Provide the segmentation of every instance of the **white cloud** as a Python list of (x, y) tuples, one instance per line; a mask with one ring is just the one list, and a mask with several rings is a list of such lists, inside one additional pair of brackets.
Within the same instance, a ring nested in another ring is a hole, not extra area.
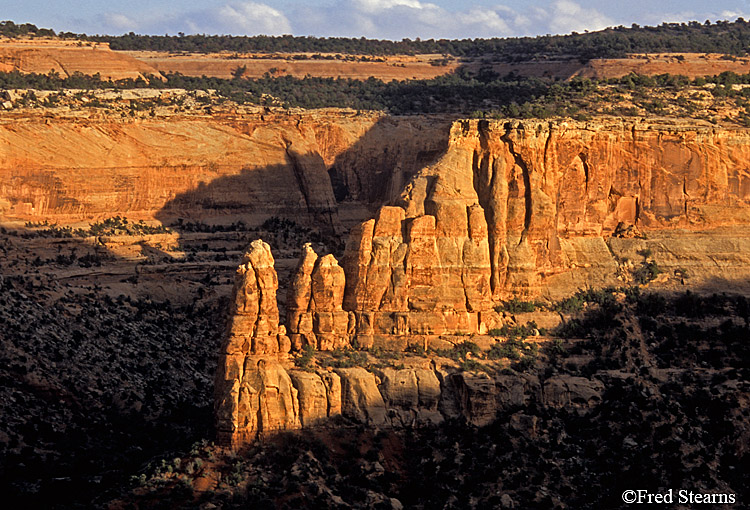
[(600, 30), (605, 28), (614, 24), (612, 20), (595, 9), (587, 9), (570, 0), (558, 0), (554, 2), (549, 25), (551, 33), (565, 34), (574, 31), (579, 32)]
[(119, 31), (128, 31), (135, 30), (138, 26), (138, 22), (123, 14), (117, 13), (111, 13), (109, 14), (104, 14), (103, 17), (105, 23)]
[(394, 39), (398, 40), (406, 37), (427, 39), (433, 38), (496, 37), (513, 35), (517, 32), (516, 25), (528, 25), (528, 18), (506, 6), (487, 7), (469, 6), (462, 9), (448, 10), (433, 3), (416, 0), (354, 0), (350, 1), (338, 0), (334, 4), (316, 9), (314, 15), (310, 15), (311, 7), (296, 9), (291, 17), (295, 33), (329, 36), (372, 37)]
[(217, 21), (234, 33), (276, 35), (288, 34), (292, 32), (290, 23), (286, 16), (276, 9), (264, 4), (253, 2), (246, 2), (241, 4), (225, 5), (217, 11)]
[(471, 3), (445, 8), (425, 0), (332, 0), (328, 3), (293, 4), (285, 13), (279, 8), (258, 1), (225, 0), (216, 7), (177, 12), (110, 13), (100, 17), (104, 33), (134, 32), (157, 34), (184, 32), (191, 33), (252, 35), (260, 34), (273, 35), (285, 34), (382, 38), (399, 40), (403, 38), (472, 38), (505, 37), (542, 33), (565, 33), (597, 30), (616, 24), (595, 8), (581, 6), (582, 0), (550, 0), (548, 5), (515, 9), (507, 5), (482, 6)]
[(719, 19), (728, 20), (733, 20), (739, 17), (743, 17), (743, 18), (747, 19), (748, 13), (740, 11), (733, 11), (725, 10), (720, 12)]
[(568, 33), (572, 31), (597, 30), (616, 24), (612, 20), (594, 8), (586, 8), (571, 0), (550, 0), (548, 8), (533, 7), (517, 10), (506, 5), (484, 6), (469, 3), (449, 9), (421, 0), (337, 0), (332, 4), (315, 8), (307, 7), (294, 10), (290, 15), (294, 33), (327, 36), (369, 37), (395, 39), (410, 38), (458, 38), (503, 37), (549, 33)]
[(104, 14), (101, 19), (105, 33), (118, 33), (133, 31), (141, 33), (158, 34), (183, 32), (192, 33), (249, 35), (279, 35), (292, 33), (291, 23), (282, 12), (266, 4), (251, 2), (236, 2), (223, 4), (217, 8), (188, 11), (179, 13), (149, 12), (127, 15), (116, 13)]
[(414, 9), (421, 9), (438, 7), (433, 4), (423, 4), (417, 0), (355, 0), (352, 2), (361, 12), (370, 13), (378, 12), (397, 7), (406, 7)]

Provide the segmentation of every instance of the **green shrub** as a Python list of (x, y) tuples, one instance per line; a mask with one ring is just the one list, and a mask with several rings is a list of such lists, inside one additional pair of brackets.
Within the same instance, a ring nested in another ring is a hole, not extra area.
[(654, 280), (662, 271), (654, 261), (649, 261), (641, 264), (641, 266), (634, 270), (633, 275), (634, 281), (639, 284), (645, 284), (649, 282)]
[(506, 311), (512, 313), (522, 313), (533, 312), (543, 307), (543, 303), (535, 301), (524, 301), (515, 297), (508, 301), (505, 301), (500, 305), (495, 308), (497, 312)]
[(561, 339), (555, 339), (553, 342), (546, 345), (546, 351), (549, 356), (561, 356), (563, 357), (568, 355), (567, 351), (565, 348)]
[(458, 353), (460, 357), (465, 357), (469, 353), (476, 355), (481, 355), (481, 350), (477, 344), (473, 342), (469, 341), (463, 341), (455, 346), (454, 350), (455, 349)]
[(353, 350), (336, 349), (330, 352), (332, 359), (328, 359), (322, 360), (323, 366), (337, 368), (365, 367), (369, 366), (369, 360), (366, 352)]
[(478, 357), (482, 355), (481, 350), (476, 343), (469, 341), (464, 341), (449, 349), (430, 349), (430, 351), (439, 356), (449, 358), (455, 361), (466, 359), (467, 355), (470, 353)]
[(295, 358), (294, 362), (296, 367), (306, 370), (311, 369), (311, 365), (315, 355), (315, 349), (313, 345), (307, 344), (303, 349), (300, 355)]
[(512, 365), (513, 369), (520, 372), (525, 372), (530, 370), (535, 367), (537, 357), (534, 355), (526, 355), (521, 358), (518, 362)]
[(486, 368), (483, 364), (473, 359), (465, 359), (460, 361), (459, 365), (460, 371), (480, 371)]
[(533, 336), (536, 329), (538, 331), (537, 325), (535, 321), (531, 321), (526, 324), (519, 326), (513, 326), (505, 325), (501, 328), (494, 328), (489, 331), (489, 335), (496, 337), (506, 337), (510, 339), (525, 338), (529, 336)]
[(487, 359), (505, 359), (518, 360), (521, 356), (521, 351), (523, 348), (523, 342), (515, 339), (510, 339), (501, 343), (497, 343), (490, 348), (486, 355)]
[(419, 343), (414, 343), (407, 346), (406, 351), (407, 352), (422, 356), (426, 355), (426, 351), (424, 347), (424, 346)]

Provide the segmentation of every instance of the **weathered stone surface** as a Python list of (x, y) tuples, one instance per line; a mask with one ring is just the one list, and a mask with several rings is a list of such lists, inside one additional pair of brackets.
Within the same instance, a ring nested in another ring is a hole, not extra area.
[[(652, 231), (677, 227), (695, 230), (750, 222), (750, 175), (740, 161), (747, 159), (747, 129), (717, 130), (693, 124), (662, 125), (608, 121), (590, 123), (531, 121), (460, 121), (454, 124), (447, 154), (437, 163), (414, 179), (465, 183), (454, 187), (457, 197), (477, 198), (487, 220), (492, 294), (496, 297), (512, 293), (549, 293), (557, 297), (574, 292), (578, 287), (616, 284), (616, 262), (603, 241), (619, 226)], [(402, 203), (411, 212), (430, 208), (429, 186), (416, 183), (405, 191)]]
[(327, 350), (350, 345), (349, 313), (342, 309), (345, 281), (344, 272), (333, 255), (329, 254), (319, 258), (309, 243), (304, 246), (302, 255), (288, 295), (288, 315), (287, 320), (295, 347), (299, 348), (305, 345), (311, 345), (320, 350)]
[(328, 407), (328, 416), (333, 417), (341, 414), (342, 404), (341, 381), (339, 375), (333, 372), (325, 372), (320, 374), (322, 380), (324, 384), (326, 391)]
[(439, 381), (432, 370), (422, 369), (399, 369), (386, 368), (378, 373), (382, 380), (380, 390), (388, 411), (388, 419), (393, 426), (411, 426), (440, 423), (444, 417), (437, 411), (441, 393)]
[(262, 434), (277, 430), (295, 429), (300, 427), (298, 392), (294, 387), (288, 373), (278, 363), (277, 358), (273, 357), (248, 355), (244, 357), (242, 368), (238, 370), (238, 356), (225, 358), (225, 362), (218, 367), (216, 386), (216, 417), (217, 439), (220, 443), (238, 447), (254, 440)]
[(487, 425), (493, 421), (497, 412), (496, 382), (486, 374), (482, 373), (479, 374), (464, 372), (450, 375), (451, 384), (455, 392), (455, 397), (458, 411), (468, 422), (478, 426)]
[(289, 375), (279, 363), (279, 358), (287, 355), (291, 346), (284, 327), (278, 324), (279, 315), (276, 300), (278, 281), (269, 245), (257, 239), (251, 245), (236, 273), (229, 325), (218, 367), (215, 386), (216, 402), (215, 416), (218, 439), (222, 443), (238, 446), (253, 440), (260, 434), (274, 430), (299, 428), (301, 424), (299, 416), (299, 399)]
[(321, 377), (315, 373), (294, 370), (289, 373), (294, 386), (298, 390), (299, 404), (299, 414), (302, 427), (311, 427), (324, 421), (328, 416), (328, 397), (326, 387)]
[(341, 402), (343, 415), (356, 421), (372, 425), (382, 425), (386, 423), (386, 405), (378, 388), (375, 375), (362, 368), (357, 367), (353, 368), (344, 368), (335, 370), (341, 379)]
[(360, 343), (369, 344), (373, 335), (395, 335), (459, 333), (476, 333), (487, 330), (478, 312), (491, 312), (490, 265), (486, 223), (481, 206), (466, 199), (445, 198), (440, 195), (430, 195), (430, 206), (438, 216), (421, 214), (410, 218), (402, 207), (382, 207), (376, 219), (366, 222), (352, 232), (344, 258), (346, 278), (345, 306), (354, 311), (356, 335), (363, 338)]
[(544, 393), (544, 403), (552, 407), (580, 408), (584, 409), (597, 406), (602, 400), (602, 394), (604, 390), (604, 386), (602, 382), (598, 380), (572, 376), (556, 376), (545, 380), (543, 389)]
[[(161, 116), (134, 121), (90, 111), (62, 112), (38, 109), (23, 113), (23, 121), (0, 125), (0, 214), (14, 219), (60, 223), (85, 221), (122, 215), (130, 219), (159, 220), (168, 225), (180, 218), (195, 221), (243, 221), (257, 226), (271, 216), (285, 217), (326, 230), (346, 229), (368, 217), (371, 205), (376, 207), (398, 196), (405, 181), (447, 148), (449, 121), (411, 117), (394, 118), (347, 110), (320, 110), (304, 113), (254, 113), (247, 108), (248, 113), (214, 113), (210, 116)], [(348, 200), (338, 203), (335, 194)]]
[[(280, 337), (285, 336), (285, 330), (279, 333), (279, 316), (276, 295), (278, 287), (278, 280), (274, 266), (274, 261), (269, 245), (260, 240), (252, 242), (250, 249), (245, 255), (235, 275), (233, 306), (225, 352), (231, 353), (272, 354), (279, 353)], [(286, 346), (287, 342), (283, 337), (280, 342)]]

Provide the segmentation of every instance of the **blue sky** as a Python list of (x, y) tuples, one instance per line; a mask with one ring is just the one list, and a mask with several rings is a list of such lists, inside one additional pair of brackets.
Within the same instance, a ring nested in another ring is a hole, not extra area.
[(198, 2), (171, 0), (9, 0), (0, 0), (0, 19), (34, 23), (41, 27), (92, 34), (120, 34), (130, 32), (153, 34), (201, 33), (250, 35), (261, 34), (278, 35), (282, 34), (384, 38), (398, 40), (404, 38), (464, 38), (568, 33), (572, 31), (597, 30), (609, 26), (699, 20), (732, 20), (740, 16), (750, 20), (750, 0), (686, 0), (678, 1), (630, 0), (604, 1), (582, 0), (472, 0), (465, 1), (431, 0), (278, 0), (205, 0)]

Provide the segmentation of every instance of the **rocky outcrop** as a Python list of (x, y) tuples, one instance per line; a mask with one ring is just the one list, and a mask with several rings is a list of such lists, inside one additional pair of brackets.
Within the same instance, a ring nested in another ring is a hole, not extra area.
[(403, 369), (384, 368), (378, 373), (381, 380), (381, 390), (384, 397), (389, 419), (392, 424), (405, 427), (438, 424), (445, 419), (438, 409), (441, 397), (441, 385), (435, 371), (423, 368)]
[(347, 245), (344, 261), (346, 276), (345, 308), (354, 312), (358, 345), (372, 345), (374, 335), (431, 335), (447, 333), (468, 333), (485, 332), (491, 308), (489, 251), (487, 241), (487, 228), (481, 206), (466, 200), (443, 197), (437, 194), (431, 203), (433, 213), (407, 218), (407, 212), (401, 207), (381, 207), (376, 219), (365, 222), (353, 230)]
[(378, 381), (375, 375), (361, 367), (343, 368), (336, 371), (341, 379), (341, 389), (342, 415), (361, 423), (377, 426), (386, 424), (387, 415), (386, 406), (382, 395), (378, 388)]
[(436, 425), (448, 419), (459, 419), (476, 426), (484, 426), (494, 421), (498, 413), (534, 404), (555, 409), (566, 408), (585, 415), (601, 403), (605, 387), (600, 381), (570, 376), (556, 376), (541, 384), (537, 376), (520, 374), (490, 376), (483, 372), (459, 372), (452, 368), (385, 368), (372, 371), (359, 367), (314, 372), (289, 369), (279, 360), (249, 355), (242, 369), (243, 374), (224, 386), (224, 395), (217, 394), (217, 419), (218, 441), (222, 444), (238, 448), (274, 431), (319, 427), (337, 427), (347, 422), (380, 427), (410, 428)]
[(265, 355), (289, 352), (290, 344), (284, 327), (279, 328), (279, 314), (277, 304), (278, 279), (274, 266), (274, 261), (269, 245), (260, 240), (256, 240), (251, 245), (235, 275), (234, 296), (227, 343), (226, 348), (227, 352), (242, 352), (246, 354)]
[[(295, 370), (289, 372), (295, 388), (298, 390), (300, 423), (305, 427), (310, 427), (324, 422), (327, 418), (340, 414), (340, 383), (337, 379), (337, 386), (334, 395), (329, 391), (328, 387), (321, 376), (315, 373)], [(339, 407), (329, 405), (329, 400), (335, 400), (337, 396), (339, 399)], [(339, 377), (335, 374), (328, 374), (332, 377)]]
[(308, 242), (304, 247), (296, 272), (289, 290), (287, 301), (288, 316), (287, 321), (293, 345), (297, 350), (308, 344), (320, 350), (329, 350), (350, 345), (350, 314), (342, 309), (345, 283), (344, 272), (333, 255), (329, 254), (319, 258)]
[(251, 245), (236, 273), (231, 314), (226, 337), (220, 357), (215, 386), (216, 421), (217, 437), (220, 442), (236, 446), (252, 441), (260, 434), (275, 430), (300, 428), (300, 417), (298, 391), (294, 386), (289, 375), (279, 363), (289, 352), (291, 345), (284, 328), (279, 326), (279, 317), (276, 299), (278, 282), (270, 247), (261, 240), (256, 240)]
[[(601, 400), (602, 384), (581, 378), (561, 377), (548, 379), (543, 385), (533, 376), (513, 376), (457, 371), (452, 367), (442, 368), (435, 365), (371, 370), (359, 367), (309, 371), (292, 369), (288, 354), (293, 345), (284, 326), (280, 326), (276, 298), (278, 279), (269, 245), (258, 239), (251, 244), (236, 273), (231, 312), (216, 377), (215, 416), (218, 442), (237, 449), (271, 432), (332, 425), (338, 415), (353, 422), (376, 426), (417, 427), (437, 424), (448, 418), (461, 418), (479, 427), (493, 421), (499, 410), (535, 402), (552, 407), (573, 407), (584, 413)], [(294, 343), (309, 342), (321, 349), (333, 348), (327, 319), (339, 313), (349, 316), (342, 308), (345, 285), (343, 271), (332, 256), (318, 257), (310, 245), (306, 245), (290, 293), (290, 326)], [(373, 246), (388, 246), (403, 253), (403, 287), (390, 286), (395, 265), (374, 263), (363, 269), (364, 276), (381, 283), (382, 295), (392, 296), (390, 302), (381, 296), (371, 303), (396, 303), (400, 292), (410, 289), (410, 271), (436, 272), (434, 285), (448, 296), (432, 295), (426, 288), (416, 295), (438, 307), (452, 299), (448, 285), (466, 281), (467, 267), (443, 265), (432, 216), (421, 216), (415, 221), (427, 223), (427, 235), (410, 237), (419, 255), (427, 237), (438, 263), (431, 268), (425, 258), (422, 266), (408, 263), (412, 246), (397, 239), (404, 209), (390, 208), (375, 221)], [(472, 213), (482, 208), (469, 206), (466, 217), (469, 224), (465, 231), (457, 227), (456, 236), (465, 235), (463, 247), (481, 237), (482, 229), (471, 229)], [(470, 308), (473, 301), (466, 297), (464, 314), (479, 314)], [(389, 257), (374, 256), (372, 260), (387, 262), (394, 259), (391, 251)], [(345, 331), (335, 338), (339, 342), (350, 341)], [(358, 296), (364, 304), (372, 296), (361, 291)], [(479, 296), (479, 303), (486, 302), (488, 294), (485, 289)], [(409, 302), (409, 292), (401, 295), (405, 304)], [(408, 312), (398, 316), (409, 322)], [(436, 309), (447, 315), (448, 307)], [(449, 248), (462, 245), (450, 242)]]

